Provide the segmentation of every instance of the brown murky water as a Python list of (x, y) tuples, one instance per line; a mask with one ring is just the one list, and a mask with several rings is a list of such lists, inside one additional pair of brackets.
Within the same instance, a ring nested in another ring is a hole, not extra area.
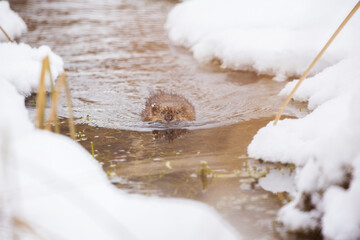
[[(277, 194), (263, 189), (261, 182), (268, 173), (281, 173), (291, 182), (292, 167), (281, 165), (264, 163), (247, 157), (246, 149), (256, 131), (270, 121), (281, 102), (277, 94), (284, 84), (272, 81), (270, 76), (221, 69), (217, 66), (203, 66), (194, 61), (190, 53), (169, 43), (164, 26), (168, 12), (174, 5), (176, 1), (164, 0), (107, 0), (51, 1), (29, 0), (22, 3), (13, 3), (12, 7), (27, 21), (29, 32), (20, 40), (33, 46), (48, 45), (63, 58), (71, 87), (79, 143), (91, 152), (90, 141), (94, 144), (95, 157), (103, 166), (113, 184), (131, 193), (195, 199), (213, 206), (247, 239), (280, 239), (272, 226), (278, 210), (287, 198), (286, 194)], [(161, 125), (141, 122), (140, 115), (149, 92), (157, 89), (162, 89), (179, 93), (188, 98), (196, 108), (197, 121), (176, 125), (168, 129)], [(298, 106), (290, 106), (285, 113), (289, 116), (299, 115)], [(67, 111), (65, 102), (60, 102), (60, 116), (66, 118)], [(32, 114), (34, 107), (28, 101), (28, 108)], [(203, 161), (207, 161), (207, 168), (201, 165)]]

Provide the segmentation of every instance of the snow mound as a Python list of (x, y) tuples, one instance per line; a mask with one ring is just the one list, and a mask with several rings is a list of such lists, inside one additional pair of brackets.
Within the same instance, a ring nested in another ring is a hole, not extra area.
[[(42, 61), (47, 56), (49, 56), (50, 63), (53, 79), (55, 80), (58, 75), (63, 71), (63, 61), (59, 56), (52, 52), (48, 46), (42, 46), (38, 48), (33, 48), (26, 44), (22, 43), (19, 44), (15, 43), (0, 43), (0, 81), (4, 80), (8, 81), (15, 86), (17, 90), (21, 95), (28, 96), (37, 90), (39, 83)], [(50, 84), (49, 80), (45, 82), (49, 91)]]
[[(360, 67), (359, 69), (360, 57), (358, 56), (343, 60), (337, 64), (316, 75), (316, 77), (311, 77), (302, 83), (300, 88), (294, 93), (293, 99), (299, 101), (308, 102), (308, 108), (313, 109), (329, 100), (341, 95), (345, 95), (350, 92), (360, 89)], [(282, 96), (288, 96), (298, 81), (298, 79), (287, 84), (284, 88), (279, 95)]]
[[(18, 14), (11, 10), (8, 2), (6, 1), (0, 1), (0, 25), (5, 31), (9, 36), (12, 40), (19, 37), (28, 30), (25, 23)], [(0, 31), (0, 42), (5, 41), (7, 42), (8, 40), (4, 34)]]
[[(221, 61), (222, 67), (243, 70), (254, 70), (259, 73), (272, 74), (276, 75), (274, 80), (284, 80), (288, 76), (301, 75), (357, 1), (353, 0), (339, 1), (335, 0), (329, 1), (325, 0), (315, 1), (308, 0), (302, 1), (272, 0), (274, 1), (260, 0), (249, 1), (241, 0), (194, 0), (181, 3), (174, 7), (168, 16), (166, 27), (169, 33), (169, 38), (176, 44), (190, 48), (197, 60), (206, 63), (216, 59)], [(360, 39), (360, 15), (356, 14), (344, 29), (315, 67), (312, 73), (316, 73), (334, 64), (349, 56), (358, 54), (360, 50), (358, 43)]]
[[(360, 161), (360, 106), (360, 72), (358, 67), (360, 63), (360, 57), (344, 60), (318, 74), (313, 77), (305, 79), (294, 98), (303, 101), (309, 101), (309, 106), (314, 108), (313, 112), (301, 119), (287, 119), (279, 121), (277, 127), (271, 122), (257, 133), (248, 147), (249, 156), (269, 161), (290, 162), (294, 163), (298, 166), (296, 179), (297, 191), (297, 196), (295, 200), (280, 211), (278, 217), (289, 230), (308, 230), (321, 229), (324, 236), (330, 239), (360, 239), (360, 233), (360, 209), (358, 205), (360, 193), (359, 181)], [(296, 82), (296, 80), (287, 85), (280, 94), (287, 94)]]

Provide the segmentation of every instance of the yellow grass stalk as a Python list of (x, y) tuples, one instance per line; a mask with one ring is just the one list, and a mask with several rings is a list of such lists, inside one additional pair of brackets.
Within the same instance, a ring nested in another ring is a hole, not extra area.
[(64, 75), (64, 84), (66, 93), (68, 109), (69, 117), (68, 123), (69, 125), (70, 135), (73, 140), (75, 140), (75, 128), (74, 124), (73, 113), (71, 99), (70, 90), (69, 88), (67, 79), (65, 73)]
[(61, 74), (60, 78), (57, 83), (56, 85), (56, 89), (53, 91), (52, 96), (52, 101), (50, 113), (49, 118), (46, 125), (45, 129), (47, 130), (51, 130), (51, 123), (54, 122), (55, 124), (55, 132), (58, 133), (59, 133), (59, 127), (57, 119), (57, 104), (60, 96), (61, 90), (64, 85), (65, 79), (65, 74)]
[(50, 80), (51, 94), (55, 94), (54, 93), (55, 90), (53, 77), (51, 72), (50, 63), (48, 56), (44, 58), (47, 60), (45, 60), (46, 66), (45, 65), (47, 72), (48, 70)]
[[(42, 66), (39, 86), (37, 96), (37, 108), (36, 127), (42, 129), (51, 130), (51, 123), (54, 122), (55, 124), (55, 132), (59, 133), (59, 126), (57, 116), (57, 105), (60, 95), (62, 87), (65, 87), (65, 89), (69, 114), (69, 122), (68, 120), (70, 133), (71, 138), (75, 140), (75, 130), (73, 116), (71, 100), (70, 91), (68, 86), (67, 79), (65, 73), (61, 74), (60, 78), (56, 85), (56, 89), (55, 89), (52, 76), (50, 67), (49, 58), (45, 57), (42, 62)], [(46, 123), (46, 127), (44, 124), (45, 114), (46, 93), (45, 78), (46, 72), (48, 72), (50, 79), (52, 102), (49, 119)]]
[(1, 30), (8, 40), (10, 42), (14, 42), (2, 27), (0, 25), (0, 30)]
[(307, 76), (312, 69), (316, 63), (326, 50), (333, 41), (338, 34), (343, 28), (350, 19), (359, 8), (360, 6), (360, 1), (358, 1), (358, 2), (355, 6), (340, 25), (339, 26), (335, 32), (328, 41), (322, 49), (318, 54), (310, 65), (301, 77), (289, 95), (283, 103), (278, 112), (276, 116), (274, 121), (274, 125), (276, 125), (281, 116), (282, 113), (284, 109), (289, 102), (296, 91), (300, 85)]
[(40, 81), (37, 94), (36, 103), (36, 109), (37, 114), (36, 119), (35, 126), (40, 129), (44, 129), (44, 116), (45, 110), (46, 94), (45, 83), (46, 63), (46, 58), (44, 58), (42, 62), (42, 66), (41, 70)]
[(52, 96), (52, 102), (49, 119), (48, 119), (46, 127), (47, 130), (51, 130), (51, 124), (54, 120), (55, 122), (55, 131), (58, 132), (57, 113), (57, 104), (60, 96), (61, 90), (64, 86), (65, 88), (66, 95), (67, 99), (67, 102), (69, 114), (69, 121), (68, 119), (70, 133), (70, 137), (75, 140), (75, 130), (73, 116), (71, 100), (70, 92), (67, 81), (66, 74), (65, 75), (64, 73), (60, 75), (60, 78), (56, 85), (56, 88)]

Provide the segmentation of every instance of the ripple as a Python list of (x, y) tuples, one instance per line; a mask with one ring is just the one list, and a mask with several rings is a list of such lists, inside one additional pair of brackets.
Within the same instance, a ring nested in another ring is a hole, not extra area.
[[(170, 45), (163, 26), (168, 12), (175, 3), (168, 1), (133, 1), (129, 0), (119, 1), (112, 0), (104, 1), (87, 0), (77, 1), (56, 1), (46, 2), (39, 1), (35, 10), (30, 3), (21, 9), (21, 14), (32, 28), (22, 40), (33, 45), (46, 44), (53, 48), (64, 60), (73, 99), (74, 114), (78, 123), (86, 123), (94, 126), (145, 131), (170, 127), (167, 125), (143, 123), (140, 116), (147, 98), (155, 90), (164, 90), (174, 92), (184, 96), (193, 104), (196, 110), (196, 121), (176, 124), (176, 127), (194, 129), (215, 127), (252, 119), (274, 115), (281, 103), (277, 94), (284, 84), (272, 81), (270, 76), (260, 76), (255, 73), (225, 70), (215, 66), (206, 66), (198, 64), (187, 50)], [(64, 117), (68, 116), (64, 97), (60, 102), (59, 114)]]

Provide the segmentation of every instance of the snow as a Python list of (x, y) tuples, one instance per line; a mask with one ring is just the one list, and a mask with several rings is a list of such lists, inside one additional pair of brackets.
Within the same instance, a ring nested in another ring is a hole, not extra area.
[[(360, 94), (360, 30), (360, 12), (357, 12), (345, 27), (316, 65), (309, 78), (305, 79), (293, 98), (297, 101), (307, 102), (311, 113), (300, 119), (286, 119), (279, 121), (275, 127), (272, 122), (257, 132), (248, 148), (248, 156), (274, 162), (292, 163), (297, 166), (295, 177), (295, 199), (280, 210), (278, 214), (278, 221), (282, 222), (287, 230), (307, 232), (320, 229), (325, 239), (360, 239), (360, 233), (360, 150)], [(259, 73), (274, 74), (274, 80), (284, 80), (291, 76), (300, 76), (309, 65), (345, 17), (359, 1), (353, 0), (310, 1), (264, 0), (247, 1), (237, 0), (189, 0), (175, 6), (169, 14), (166, 25), (170, 38), (175, 44), (189, 48), (197, 60), (204, 63), (220, 61), (222, 67), (243, 70), (253, 70)], [(264, 189), (276, 192), (288, 188), (287, 183), (274, 188), (271, 183), (279, 182), (282, 177), (277, 173), (272, 173), (259, 181)], [(287, 96), (298, 81), (294, 80), (286, 85), (279, 95), (283, 97)]]
[[(63, 70), (63, 61), (59, 56), (52, 52), (48, 46), (42, 46), (38, 48), (33, 48), (26, 44), (22, 43), (19, 44), (15, 43), (0, 43), (0, 79), (6, 80), (12, 83), (16, 88), (19, 93), (25, 96), (29, 96), (33, 92), (37, 91), (40, 76), (42, 61), (44, 57), (49, 56), (50, 63), (50, 67), (54, 80)], [(46, 84), (49, 91), (50, 83), (48, 79), (47, 79)]]
[(295, 188), (293, 176), (294, 175), (289, 169), (285, 170), (281, 169), (282, 170), (273, 169), (264, 177), (259, 180), (259, 186), (263, 188), (265, 190), (270, 191), (274, 193), (283, 192), (285, 191), (291, 194), (295, 191)]
[(348, 191), (336, 186), (332, 186), (326, 193), (324, 197), (324, 202), (325, 214), (323, 218), (324, 226), (323, 232), (324, 232), (326, 236), (330, 236), (334, 239), (358, 239), (360, 235), (360, 229), (359, 225), (360, 219), (360, 208), (359, 204), (360, 200), (360, 155), (358, 155), (353, 164), (356, 165), (356, 171), (354, 174), (354, 179)]
[[(273, 121), (257, 132), (248, 148), (249, 156), (262, 159), (267, 161), (292, 162), (298, 166), (296, 181), (298, 196), (305, 194), (309, 196), (313, 205), (312, 210), (308, 212), (298, 206), (306, 201), (301, 198), (295, 199), (291, 207), (287, 206), (279, 212), (279, 219), (283, 221), (288, 228), (294, 230), (294, 225), (301, 229), (313, 225), (314, 215), (318, 217), (316, 227), (323, 229), (323, 234), (330, 239), (358, 239), (360, 235), (358, 227), (360, 223), (358, 203), (360, 191), (358, 173), (359, 169), (360, 143), (360, 129), (359, 125), (360, 117), (359, 107), (360, 99), (359, 69), (354, 67), (360, 65), (360, 58), (353, 58), (342, 61), (311, 78), (306, 79), (296, 94), (295, 99), (308, 100), (314, 110), (308, 115), (301, 119), (287, 119), (280, 121), (277, 126), (273, 126)], [(299, 226), (293, 223), (298, 221), (296, 217), (289, 217), (290, 212), (300, 212), (308, 216), (309, 221), (302, 221), (303, 226)], [(295, 83), (291, 82), (284, 88), (282, 93), (286, 92)], [(352, 222), (346, 227), (340, 225), (339, 217), (343, 219), (342, 223)], [(345, 189), (350, 181), (351, 189)], [(341, 204), (341, 214), (338, 212)], [(350, 224), (356, 226), (351, 228)]]
[[(169, 14), (166, 25), (169, 32), (169, 38), (176, 44), (190, 48), (197, 60), (206, 63), (216, 59), (221, 61), (222, 67), (244, 70), (252, 69), (260, 73), (275, 74), (275, 80), (285, 80), (287, 76), (301, 75), (357, 1), (353, 0), (340, 1), (336, 0), (329, 1), (323, 0), (314, 2), (310, 0), (300, 1), (274, 0), (270, 1), (262, 0), (247, 1), (231, 0), (193, 0), (178, 4)], [(358, 42), (360, 42), (360, 18), (359, 13), (351, 20), (315, 67), (314, 74), (328, 67), (351, 55), (359, 54)]]
[[(23, 33), (27, 31), (27, 28), (25, 23), (18, 14), (11, 10), (8, 2), (6, 1), (0, 1), (0, 25), (5, 31), (9, 36), (12, 40), (13, 39), (20, 37)], [(0, 31), (0, 42), (4, 42), (3, 41), (7, 42), (8, 40), (4, 34)]]
[[(0, 203), (0, 238), (5, 240), (14, 238), (23, 240), (42, 239), (116, 239), (139, 240), (143, 239), (208, 240), (234, 240), (239, 238), (235, 230), (218, 215), (215, 210), (204, 204), (189, 200), (173, 199), (166, 199), (127, 194), (118, 189), (110, 183), (100, 164), (85, 150), (77, 143), (67, 137), (46, 131), (35, 129), (29, 118), (24, 102), (24, 97), (36, 90), (42, 58), (49, 54), (53, 74), (55, 78), (63, 69), (63, 63), (60, 57), (53, 53), (50, 48), (44, 46), (37, 49), (24, 44), (0, 43)], [(18, 224), (12, 224), (17, 219)]]

